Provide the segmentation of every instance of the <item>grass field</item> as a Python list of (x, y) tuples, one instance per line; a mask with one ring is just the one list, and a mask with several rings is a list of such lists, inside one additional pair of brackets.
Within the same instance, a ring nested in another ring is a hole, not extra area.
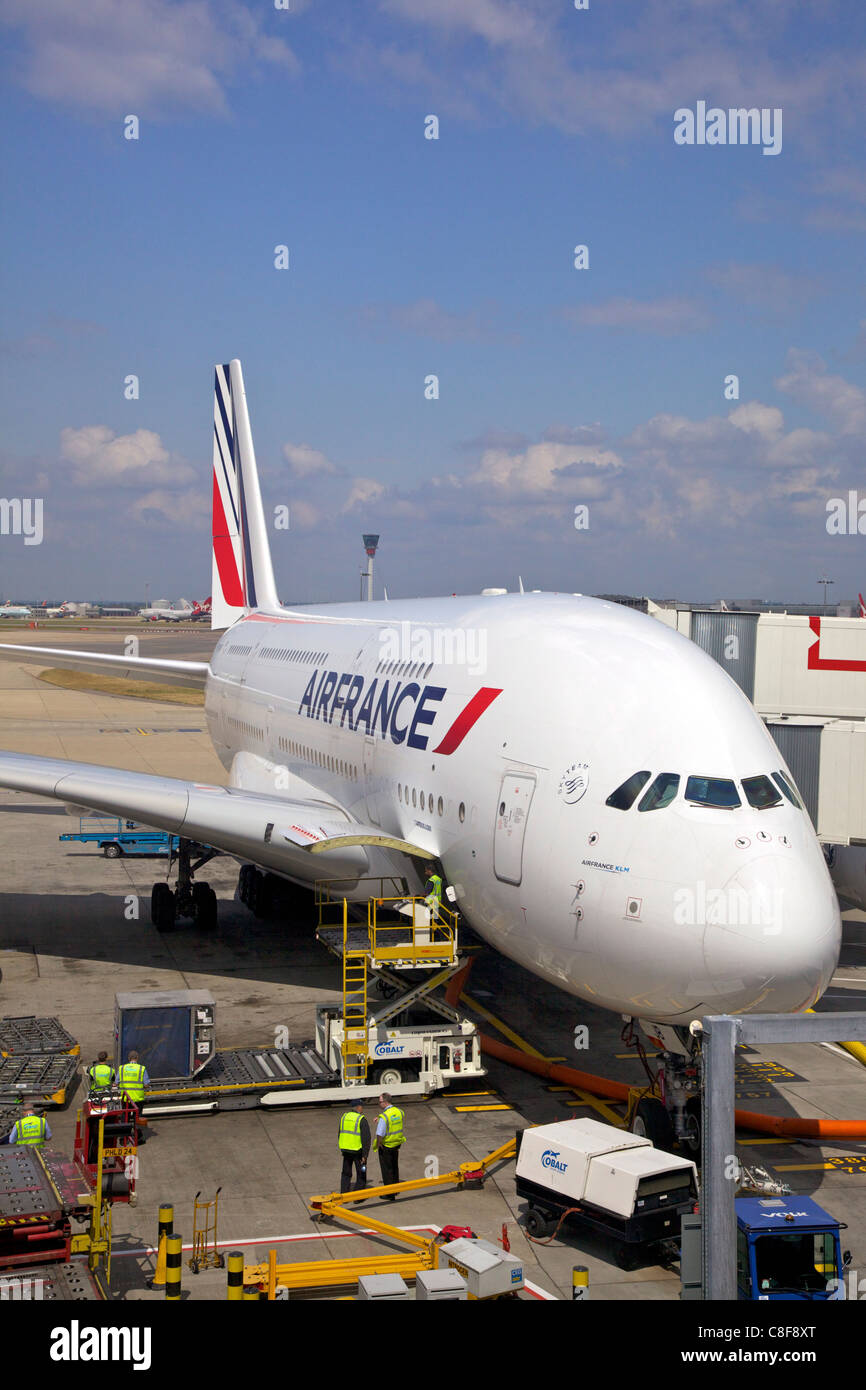
[(200, 690), (145, 681), (133, 680), (51, 668), (40, 673), (38, 678), (52, 685), (66, 689), (163, 702), (187, 706), (204, 707), (204, 692)]

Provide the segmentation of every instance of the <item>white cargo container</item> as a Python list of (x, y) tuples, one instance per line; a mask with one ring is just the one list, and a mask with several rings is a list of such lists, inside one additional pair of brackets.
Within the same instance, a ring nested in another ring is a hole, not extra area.
[(648, 1139), (590, 1119), (576, 1119), (524, 1130), (518, 1137), (516, 1176), (517, 1193), (530, 1202), (525, 1224), (531, 1236), (547, 1235), (566, 1211), (566, 1221), (586, 1225), (615, 1239), (617, 1262), (628, 1267), (652, 1244), (679, 1238), (681, 1214), (691, 1211), (697, 1198), (697, 1171), (694, 1162), (655, 1149)]

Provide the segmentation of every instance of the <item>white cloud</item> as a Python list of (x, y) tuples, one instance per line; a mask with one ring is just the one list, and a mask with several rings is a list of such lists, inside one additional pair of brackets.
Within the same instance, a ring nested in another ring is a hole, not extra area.
[(46, 6), (27, 0), (0, 0), (0, 21), (21, 33), (25, 45), (16, 62), (18, 81), (32, 96), (120, 116), (131, 113), (158, 119), (165, 116), (167, 107), (222, 113), (227, 109), (226, 89), (239, 70), (270, 63), (293, 73), (299, 65), (284, 40), (263, 33), (262, 16), (235, 0), (101, 0), (54, 0)]
[(577, 489), (588, 496), (596, 497), (604, 494), (610, 480), (623, 465), (616, 453), (591, 446), (576, 446), (549, 441), (530, 445), (526, 450), (516, 453), (494, 448), (485, 450), (478, 465), (464, 480), (467, 486), (493, 490), (496, 494), (517, 496), (572, 493)]
[(145, 521), (154, 512), (172, 525), (200, 529), (211, 526), (211, 498), (204, 489), (190, 489), (180, 492), (163, 489), (155, 489), (134, 500), (129, 510), (132, 516)]
[(336, 474), (339, 470), (327, 457), (324, 453), (304, 443), (294, 444), (288, 442), (283, 445), (282, 453), (289, 465), (293, 475), (298, 478), (305, 477), (315, 474)]
[(603, 302), (572, 307), (561, 311), (565, 320), (581, 326), (630, 329), (668, 335), (695, 331), (707, 327), (708, 319), (706, 311), (699, 302), (682, 297), (664, 297), (654, 300), (640, 301), (625, 297), (615, 297)]
[(786, 360), (787, 372), (775, 382), (777, 389), (793, 397), (832, 422), (843, 435), (858, 435), (866, 433), (866, 392), (839, 376), (828, 374), (824, 360), (817, 354), (791, 349)]
[(72, 466), (72, 481), (81, 486), (136, 486), (166, 483), (176, 485), (195, 480), (197, 474), (189, 465), (170, 455), (157, 433), (141, 428), (128, 435), (117, 435), (107, 426), (93, 425), (79, 428), (66, 427), (61, 430), (61, 454)]
[(359, 505), (365, 505), (378, 500), (384, 496), (386, 492), (384, 484), (373, 479), (358, 477), (353, 480), (350, 490), (342, 507), (344, 514)]

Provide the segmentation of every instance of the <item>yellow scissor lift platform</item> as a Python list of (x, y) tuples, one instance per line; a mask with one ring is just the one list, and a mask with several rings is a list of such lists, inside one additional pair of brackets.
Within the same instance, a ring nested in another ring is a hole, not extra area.
[[(393, 893), (399, 882), (384, 877), (355, 880), (335, 879), (316, 882), (317, 938), (342, 961), (343, 1008), (341, 1050), (344, 1085), (365, 1084), (369, 1065), (371, 1027), (380, 1029), (421, 999), (451, 1025), (465, 1023), (454, 1009), (431, 995), (461, 967), (458, 951), (458, 914), (441, 904), (431, 907), (425, 897)], [(367, 980), (370, 973), (378, 976), (393, 996), (373, 1013), (369, 1012)], [(365, 903), (354, 902), (350, 905), (345, 890), (349, 885), (355, 893), (359, 885), (368, 885), (370, 895)], [(405, 981), (403, 973), (425, 971), (426, 979)]]

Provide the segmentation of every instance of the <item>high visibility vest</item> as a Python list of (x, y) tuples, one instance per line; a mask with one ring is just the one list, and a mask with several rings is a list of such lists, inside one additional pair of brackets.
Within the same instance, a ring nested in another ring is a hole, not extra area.
[(433, 874), (428, 877), (427, 882), (432, 885), (432, 890), (427, 896), (428, 903), (431, 898), (435, 898), (436, 902), (441, 905), (442, 901), (442, 880), (440, 876)]
[(388, 1128), (382, 1142), (384, 1146), (389, 1148), (398, 1147), (405, 1142), (403, 1127), (404, 1116), (402, 1111), (395, 1106), (391, 1106), (383, 1112), (383, 1116), (386, 1120)]
[(47, 1127), (45, 1119), (40, 1116), (26, 1116), (15, 1123), (16, 1136), (15, 1143), (22, 1145), (41, 1145), (45, 1143), (47, 1136)]
[(350, 1111), (344, 1113), (341, 1119), (339, 1135), (339, 1146), (342, 1152), (360, 1152), (362, 1148), (361, 1128), (363, 1116), (360, 1112)]
[(142, 1064), (128, 1062), (120, 1068), (119, 1081), (122, 1090), (132, 1102), (140, 1102), (144, 1096), (144, 1087), (143, 1078), (146, 1070)]
[(114, 1079), (114, 1073), (113, 1068), (106, 1063), (95, 1063), (88, 1069), (88, 1074), (91, 1090), (99, 1090), (110, 1086)]

